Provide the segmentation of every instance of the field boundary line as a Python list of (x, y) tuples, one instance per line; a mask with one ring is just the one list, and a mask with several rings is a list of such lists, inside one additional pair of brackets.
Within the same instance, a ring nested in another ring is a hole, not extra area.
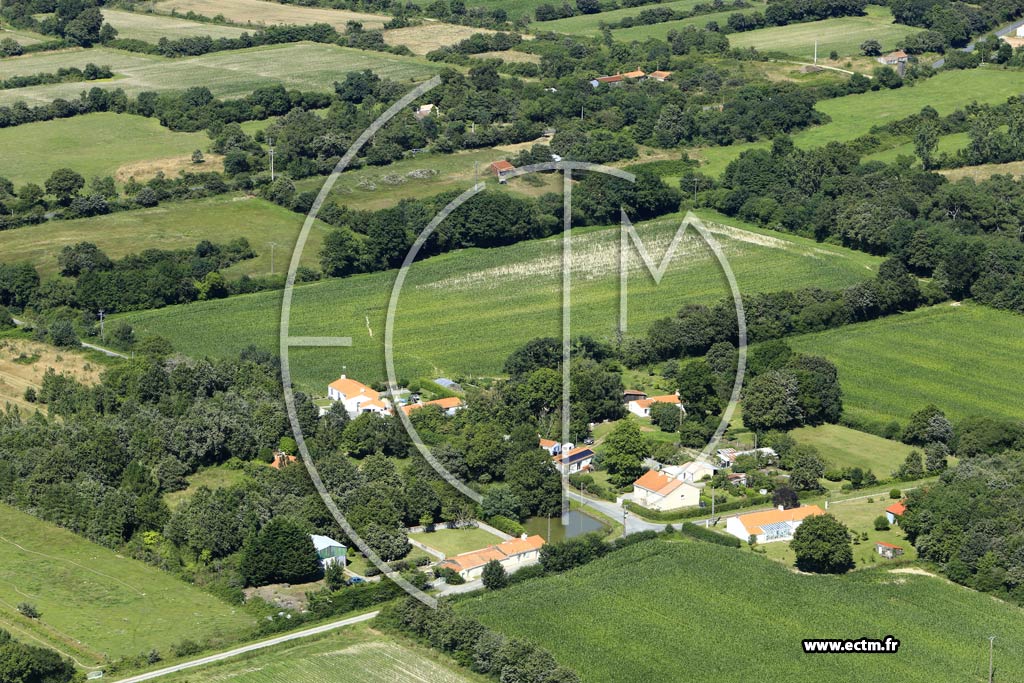
[(379, 610), (353, 617), (251, 644), (168, 667), (126, 678), (120, 679), (117, 683), (139, 683), (188, 669), (225, 660), (236, 656), (263, 649), (294, 640), (324, 633), (340, 628), (371, 620), (379, 615)]
[(147, 596), (145, 592), (122, 580), (90, 568), (69, 559), (48, 555), (44, 553), (28, 549), (0, 535), (0, 540), (16, 547), (24, 552), (41, 556), (42, 557), (60, 562), (65, 562), (105, 578), (109, 579), (126, 587), (137, 593), (143, 597)]

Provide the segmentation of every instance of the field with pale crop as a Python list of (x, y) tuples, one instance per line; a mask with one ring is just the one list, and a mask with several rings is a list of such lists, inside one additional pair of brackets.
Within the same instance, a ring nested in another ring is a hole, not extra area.
[(162, 0), (152, 5), (155, 11), (168, 14), (175, 10), (182, 15), (190, 11), (197, 14), (213, 18), (219, 15), (235, 23), (251, 25), (255, 27), (270, 25), (305, 25), (317, 23), (328, 23), (340, 31), (344, 30), (348, 22), (353, 21), (359, 22), (367, 29), (379, 29), (391, 18), (387, 16), (346, 10), (303, 6), (299, 4), (289, 4), (260, 0)]

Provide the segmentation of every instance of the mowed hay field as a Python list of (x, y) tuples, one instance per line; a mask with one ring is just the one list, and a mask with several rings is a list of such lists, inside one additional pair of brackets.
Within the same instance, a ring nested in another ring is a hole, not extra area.
[[(256, 258), (242, 261), (223, 271), (227, 277), (266, 275), (271, 271), (271, 242), (275, 242), (275, 269), (278, 274), (284, 272), (305, 217), (264, 200), (241, 195), (222, 195), (207, 199), (164, 203), (156, 207), (115, 213), (86, 219), (58, 221), (0, 232), (0, 262), (30, 261), (45, 276), (57, 274), (57, 259), (62, 248), (84, 241), (92, 242), (114, 259), (149, 249), (191, 249), (202, 240), (223, 243), (241, 237), (246, 238), (257, 254)], [(329, 226), (318, 221), (311, 231), (302, 264), (318, 268), (318, 252)]]
[(305, 25), (317, 23), (327, 23), (343, 31), (349, 21), (361, 22), (366, 29), (380, 29), (390, 20), (389, 16), (354, 11), (300, 6), (296, 4), (284, 4), (271, 1), (257, 0), (163, 0), (153, 4), (154, 11), (170, 14), (173, 10), (180, 14), (185, 14), (190, 11), (210, 18), (220, 15), (232, 22), (256, 26), (279, 25)]
[[(108, 657), (135, 656), (155, 648), (167, 655), (171, 646), (185, 639), (226, 643), (243, 636), (255, 623), (255, 618), (205, 592), (151, 566), (117, 553), (0, 503), (0, 625), (28, 643), (40, 641), (91, 666)], [(25, 601), (34, 604), (42, 614), (40, 620), (29, 620), (17, 614), (16, 605)]]
[(793, 430), (789, 433), (800, 443), (815, 446), (829, 467), (840, 469), (851, 467), (859, 467), (872, 470), (879, 478), (885, 479), (903, 463), (906, 457), (914, 448), (905, 444), (880, 437), (836, 424), (825, 424), (814, 427), (804, 427)]
[[(558, 236), (495, 249), (468, 249), (420, 261), (410, 269), (397, 308), (394, 337), (397, 372), (402, 377), (450, 375), (497, 375), (508, 353), (532, 338), (561, 334), (562, 239)], [(320, 282), (296, 288), (292, 309), (291, 335), (352, 336), (352, 348), (298, 348), (291, 350), (292, 371), (297, 383), (315, 395), (347, 365), (347, 374), (368, 382), (385, 379), (383, 344), (386, 311), (396, 273), (391, 271)], [(774, 291), (810, 285), (839, 288), (872, 277), (879, 260), (864, 254), (794, 238), (782, 238), (759, 231), (709, 224), (731, 264), (743, 292)], [(278, 348), (281, 292), (270, 292), (125, 315), (139, 335), (158, 334), (170, 340), (177, 350), (192, 356), (235, 354), (250, 343), (275, 352)], [(685, 303), (716, 302), (728, 296), (728, 288), (713, 256), (690, 228), (659, 286), (655, 284), (634, 253), (629, 257), (629, 333), (643, 335), (652, 320), (673, 313)], [(573, 236), (572, 333), (612, 339), (617, 323), (619, 296), (619, 227), (580, 230)], [(659, 262), (681, 221), (677, 215), (636, 226), (652, 257)]]
[[(576, 670), (586, 683), (619, 683), (623, 681), (730, 681), (862, 683), (875, 680), (897, 680), (907, 683), (933, 683), (937, 681), (983, 681), (987, 675), (988, 635), (997, 634), (994, 656), (999, 676), (1008, 681), (1024, 680), (1024, 649), (1015, 646), (1024, 636), (1024, 613), (1021, 609), (933, 577), (874, 569), (844, 576), (802, 575), (748, 551), (697, 542), (649, 541), (621, 550), (573, 571), (524, 583), (457, 603), (456, 609), (508, 635), (524, 638), (549, 649), (560, 663)], [(801, 639), (882, 637), (893, 635), (902, 642), (897, 654), (806, 655), (802, 650)]]
[(844, 396), (845, 413), (856, 419), (886, 422), (897, 419), (904, 424), (911, 413), (930, 403), (937, 405), (953, 420), (972, 415), (1024, 418), (1024, 403), (1020, 399), (1024, 370), (1021, 359), (1024, 348), (1024, 317), (967, 302), (961, 305), (943, 304), (892, 317), (821, 333), (790, 338), (788, 342), (795, 350), (825, 356), (837, 365)]
[(157, 159), (188, 156), (196, 149), (206, 149), (211, 142), (205, 132), (189, 133), (173, 132), (161, 126), (158, 120), (139, 116), (104, 112), (84, 115), (71, 118), (32, 123), (0, 130), (0, 149), (4, 150), (4, 168), (2, 174), (18, 186), (27, 182), (42, 184), (58, 168), (66, 167), (78, 171), (88, 182), (93, 176), (114, 175), (125, 165)]
[(26, 401), (24, 397), (26, 389), (31, 387), (37, 391), (41, 389), (44, 373), (50, 368), (72, 375), (80, 382), (90, 385), (98, 383), (100, 372), (105, 368), (82, 353), (67, 349), (58, 349), (52, 346), (21, 337), (25, 332), (4, 332), (5, 337), (0, 337), (0, 406), (11, 403), (26, 411), (46, 410), (44, 406)]
[(373, 630), (371, 626), (362, 624), (337, 630), (321, 638), (303, 640), (296, 644), (281, 645), (254, 654), (228, 660), (224, 662), (162, 677), (168, 683), (188, 683), (198, 681), (216, 681), (220, 683), (280, 683), (285, 680), (294, 683), (483, 683), (490, 680), (458, 667), (452, 660), (437, 652), (404, 639), (400, 640)]
[(418, 55), (424, 55), (434, 50), (457, 43), (479, 33), (486, 34), (495, 33), (492, 30), (439, 22), (426, 22), (418, 26), (412, 26), (388, 30), (383, 33), (385, 43), (392, 46), (405, 45), (414, 53)]
[(883, 50), (893, 50), (898, 41), (921, 30), (908, 26), (894, 23), (891, 11), (886, 7), (870, 5), (866, 8), (866, 16), (837, 18), (730, 34), (729, 39), (730, 46), (740, 48), (754, 47), (761, 52), (782, 52), (802, 60), (813, 60), (816, 39), (819, 59), (826, 59), (833, 50), (842, 57), (857, 56), (860, 52), (860, 46), (865, 40), (874, 39), (881, 43)]
[[(146, 55), (125, 57), (120, 67), (106, 57), (122, 58), (117, 50), (73, 50), (0, 60), (0, 76), (55, 70), (60, 67), (81, 66), (90, 61), (101, 65), (110, 64), (116, 78), (91, 82), (87, 86), (107, 89), (120, 88), (132, 96), (142, 91), (181, 90), (190, 87), (207, 87), (214, 95), (227, 98), (245, 96), (258, 87), (277, 84), (304, 90), (329, 90), (349, 72), (370, 69), (380, 76), (403, 84), (425, 80), (443, 68), (420, 58), (366, 51), (326, 44), (301, 42), (211, 53), (195, 57), (172, 59)], [(0, 91), (0, 106), (22, 100), (32, 103), (49, 102), (56, 98), (75, 99), (84, 89), (82, 83), (62, 83)]]
[(142, 40), (156, 44), (162, 36), (172, 40), (179, 38), (201, 36), (234, 38), (248, 31), (252, 33), (251, 29), (192, 21), (179, 17), (106, 9), (102, 9), (103, 15), (106, 22), (111, 24), (118, 32), (118, 38)]

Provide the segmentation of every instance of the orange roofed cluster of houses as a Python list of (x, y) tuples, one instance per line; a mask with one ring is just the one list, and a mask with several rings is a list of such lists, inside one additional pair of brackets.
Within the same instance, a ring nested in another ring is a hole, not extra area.
[(498, 561), (506, 571), (511, 573), (520, 568), (534, 564), (539, 560), (540, 550), (545, 543), (544, 539), (539, 535), (528, 536), (524, 534), (519, 538), (514, 538), (486, 548), (457, 555), (443, 561), (437, 566), (450, 569), (470, 581), (480, 578), (486, 565), (491, 561)]
[[(372, 413), (380, 415), (394, 415), (393, 401), (360, 382), (344, 375), (328, 385), (328, 398), (333, 402), (343, 404), (350, 418), (354, 418), (365, 413)], [(410, 415), (414, 410), (428, 406), (436, 406), (449, 415), (464, 407), (463, 401), (457, 397), (447, 397), (430, 401), (406, 403), (399, 406), (403, 413)]]

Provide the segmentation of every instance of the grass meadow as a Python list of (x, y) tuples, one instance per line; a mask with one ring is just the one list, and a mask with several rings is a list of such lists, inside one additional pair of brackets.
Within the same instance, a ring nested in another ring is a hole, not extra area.
[[(108, 657), (133, 656), (155, 648), (167, 654), (171, 645), (185, 639), (230, 642), (254, 626), (254, 617), (157, 568), (126, 557), (0, 503), (0, 626), (26, 642), (44, 643), (90, 667)], [(28, 620), (17, 613), (15, 606), (23, 601), (34, 604), (42, 614), (39, 620)]]
[(153, 4), (154, 11), (169, 14), (173, 11), (184, 14), (190, 11), (208, 17), (222, 16), (228, 20), (240, 24), (249, 24), (255, 27), (261, 26), (286, 24), (291, 25), (304, 25), (316, 23), (327, 23), (339, 30), (344, 30), (349, 21), (355, 21), (363, 24), (365, 29), (380, 29), (390, 18), (389, 16), (344, 10), (301, 6), (297, 4), (286, 4), (261, 0), (162, 0)]
[[(56, 221), (14, 230), (0, 231), (0, 262), (30, 261), (44, 276), (57, 274), (57, 258), (62, 248), (84, 241), (93, 242), (114, 259), (149, 249), (191, 249), (200, 241), (226, 242), (244, 236), (257, 254), (257, 258), (241, 261), (223, 272), (226, 276), (267, 275), (271, 270), (271, 242), (277, 242), (274, 255), (276, 273), (284, 272), (305, 217), (264, 200), (240, 195), (222, 195), (208, 199), (170, 202), (154, 207), (77, 220)], [(303, 264), (318, 268), (318, 251), (329, 226), (318, 221), (311, 232), (303, 257)]]
[[(496, 375), (509, 352), (533, 337), (561, 334), (562, 240), (559, 236), (495, 249), (468, 249), (420, 261), (410, 269), (397, 309), (394, 340), (397, 370), (400, 377)], [(316, 394), (346, 366), (348, 374), (367, 382), (385, 379), (382, 345), (384, 325), (395, 270), (305, 285), (295, 290), (290, 334), (352, 336), (352, 348), (293, 349), (290, 356), (297, 384)], [(766, 231), (710, 224), (733, 268), (742, 292), (773, 291), (811, 285), (841, 287), (871, 277), (880, 260), (865, 254)], [(275, 352), (278, 348), (281, 292), (271, 292), (125, 315), (138, 334), (162, 334), (181, 352), (194, 356), (235, 354), (250, 343)], [(688, 231), (660, 285), (656, 286), (634, 253), (629, 259), (629, 331), (643, 335), (649, 323), (691, 302), (715, 302), (729, 295), (727, 286), (706, 246)], [(574, 236), (572, 333), (611, 339), (615, 334), (619, 297), (618, 275), (619, 228), (580, 229)], [(680, 223), (678, 215), (637, 225), (653, 259), (660, 259)]]
[(819, 60), (827, 58), (831, 51), (835, 51), (842, 57), (857, 56), (860, 52), (860, 46), (865, 40), (874, 39), (880, 42), (884, 50), (894, 49), (897, 42), (910, 34), (917, 33), (920, 29), (894, 23), (891, 11), (886, 7), (868, 5), (865, 16), (836, 18), (813, 22), (799, 23), (732, 34), (728, 35), (730, 46), (740, 48), (754, 47), (761, 52), (781, 52), (806, 61), (813, 60), (816, 40), (818, 44)]
[(457, 43), (479, 33), (486, 34), (495, 32), (487, 29), (440, 22), (426, 22), (420, 25), (387, 30), (383, 34), (385, 43), (392, 46), (405, 45), (415, 54), (420, 55)]
[(205, 36), (234, 38), (250, 30), (244, 28), (192, 21), (183, 18), (160, 15), (109, 9), (104, 8), (103, 13), (104, 19), (118, 31), (118, 38), (143, 40), (155, 44), (164, 36), (170, 40), (187, 37)]
[(171, 683), (188, 683), (198, 681), (216, 681), (220, 683), (278, 683), (285, 681), (302, 683), (485, 683), (488, 679), (458, 667), (452, 660), (437, 652), (404, 639), (398, 639), (373, 630), (372, 625), (360, 624), (333, 631), (323, 637), (296, 641), (200, 668), (169, 675), (161, 679)]
[(1010, 175), (1018, 179), (1024, 176), (1024, 161), (1018, 161), (1001, 164), (988, 164), (938, 171), (946, 176), (949, 180), (954, 182), (963, 178), (971, 178), (977, 181), (983, 180), (995, 175)]
[(837, 364), (846, 414), (859, 421), (887, 422), (895, 418), (904, 423), (912, 412), (930, 403), (938, 405), (953, 421), (971, 415), (987, 415), (1024, 419), (1024, 404), (1019, 399), (1022, 374), (1020, 359), (1024, 346), (1020, 337), (1024, 319), (1012, 313), (967, 303), (960, 305), (944, 304), (831, 331), (789, 338), (788, 342), (795, 350), (825, 356)]
[[(170, 59), (149, 55), (126, 54), (116, 50), (97, 48), (34, 54), (12, 59), (0, 60), (0, 77), (29, 74), (75, 66), (82, 68), (87, 61), (110, 66), (115, 73), (114, 79), (90, 82), (88, 87), (120, 88), (130, 95), (145, 91), (181, 90), (193, 86), (207, 87), (214, 95), (227, 98), (243, 96), (262, 86), (282, 84), (286, 87), (307, 90), (331, 90), (335, 81), (342, 80), (347, 72), (368, 69), (383, 77), (403, 83), (422, 81), (441, 70), (442, 66), (417, 57), (401, 56), (318, 43), (301, 42), (219, 52), (193, 57)], [(49, 102), (56, 98), (74, 99), (83, 91), (83, 83), (59, 83), (0, 91), (0, 106), (21, 100), (31, 103)]]
[[(553, 4), (548, 0), (466, 0), (466, 6), (472, 8), (482, 8), (490, 10), (499, 9), (504, 9), (510, 18), (514, 19), (525, 15), (533, 21), (535, 8), (544, 4)], [(532, 31), (537, 32), (542, 31), (549, 22), (535, 22), (531, 27)]]
[[(1021, 75), (1017, 72), (993, 68), (981, 68), (973, 70), (944, 71), (931, 78), (917, 83), (913, 86), (890, 90), (871, 91), (818, 102), (815, 107), (830, 119), (827, 123), (800, 131), (792, 136), (795, 145), (807, 149), (822, 146), (832, 141), (847, 142), (869, 132), (873, 126), (901, 119), (918, 112), (926, 105), (933, 106), (942, 117), (973, 102), (994, 104), (1003, 102), (1020, 88)], [(702, 170), (711, 175), (720, 175), (731, 161), (747, 150), (769, 148), (768, 140), (721, 147), (707, 147), (690, 150), (691, 155), (702, 161)]]
[[(600, 24), (616, 23), (626, 17), (635, 17), (642, 11), (649, 7), (641, 6), (639, 7), (630, 7), (592, 14), (581, 14), (576, 16), (545, 22), (535, 22), (531, 28), (535, 31), (548, 30), (567, 34), (600, 35)], [(670, 9), (678, 11), (690, 11), (703, 0), (673, 0), (669, 2), (658, 3), (657, 7)]]
[[(944, 681), (983, 681), (987, 675), (989, 635), (997, 634), (994, 656), (999, 677), (1008, 681), (1024, 679), (1024, 650), (1015, 646), (1024, 636), (1022, 609), (932, 577), (877, 569), (843, 576), (800, 575), (750, 552), (698, 542), (651, 541), (636, 545), (563, 574), (531, 581), (457, 603), (457, 609), (504, 633), (530, 640), (550, 650), (559, 662), (578, 671), (582, 680), (592, 683), (631, 681), (829, 681), (833, 683), (860, 683), (873, 680), (897, 680), (909, 683)], [(897, 654), (853, 656), (804, 655), (800, 640), (807, 638), (883, 638), (891, 633), (902, 642)]]
[(615, 40), (624, 41), (636, 41), (643, 42), (650, 38), (666, 40), (669, 32), (689, 26), (702, 28), (710, 22), (717, 22), (719, 26), (723, 26), (727, 23), (729, 16), (736, 13), (745, 14), (760, 10), (759, 8), (751, 7), (743, 10), (731, 10), (696, 16), (678, 20), (649, 25), (644, 25), (612, 30), (612, 34)]
[[(4, 150), (4, 168), (2, 174), (18, 186), (30, 182), (42, 185), (56, 168), (67, 167), (79, 172), (88, 182), (94, 176), (114, 175), (124, 166), (138, 162), (175, 157), (187, 157), (196, 149), (206, 149), (211, 142), (205, 132), (187, 133), (173, 132), (161, 126), (158, 120), (134, 115), (103, 112), (56, 120), (31, 123), (0, 130), (0, 149)], [(27, 230), (33, 232), (41, 228), (34, 227)], [(36, 232), (32, 241), (39, 240)]]
[[(909, 141), (899, 145), (865, 156), (864, 160), (875, 160), (890, 163), (895, 162), (899, 156), (908, 156), (916, 158), (916, 154), (913, 141)], [(951, 154), (968, 146), (969, 142), (969, 133), (955, 133), (939, 137), (937, 145), (937, 153), (947, 152)]]
[(872, 470), (880, 479), (885, 479), (902, 464), (908, 454), (913, 450), (911, 446), (836, 424), (825, 424), (817, 427), (804, 427), (793, 430), (791, 434), (799, 443), (811, 445), (817, 448), (828, 466), (840, 469), (851, 467), (859, 467)]

